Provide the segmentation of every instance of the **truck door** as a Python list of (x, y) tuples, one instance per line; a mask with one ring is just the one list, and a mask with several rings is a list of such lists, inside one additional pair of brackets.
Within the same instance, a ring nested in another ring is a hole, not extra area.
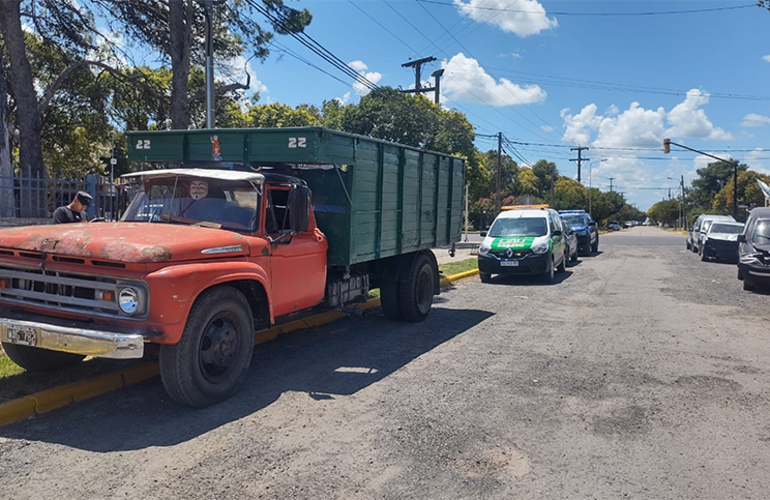
[(322, 300), (325, 292), (326, 272), (326, 254), (327, 244), (323, 235), (312, 221), (309, 230), (291, 236), (289, 209), (290, 186), (266, 186), (266, 205), (264, 225), (266, 235), (276, 243), (271, 243), (271, 280), (274, 316), (280, 316), (312, 307)]

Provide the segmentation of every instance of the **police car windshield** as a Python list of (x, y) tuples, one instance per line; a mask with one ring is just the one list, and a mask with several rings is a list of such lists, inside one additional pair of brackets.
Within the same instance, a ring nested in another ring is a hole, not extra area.
[(583, 215), (563, 215), (562, 217), (569, 222), (571, 226), (586, 226), (588, 223), (587, 216)]
[(543, 236), (547, 234), (547, 225), (545, 217), (532, 217), (528, 218), (501, 218), (496, 220), (490, 229), (489, 236), (494, 238), (519, 236), (534, 237)]

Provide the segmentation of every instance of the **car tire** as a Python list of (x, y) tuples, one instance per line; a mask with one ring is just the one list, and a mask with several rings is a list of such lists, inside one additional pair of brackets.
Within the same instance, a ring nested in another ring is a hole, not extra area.
[(737, 279), (741, 281), (745, 280), (744, 279), (741, 269), (739, 268), (737, 272)]
[(79, 364), (86, 357), (83, 355), (63, 352), (3, 342), (2, 347), (8, 357), (15, 363), (29, 372), (49, 372), (58, 370)]
[(755, 287), (753, 283), (750, 281), (744, 278), (743, 283), (743, 290), (746, 291), (754, 291)]
[(597, 253), (598, 251), (599, 240), (598, 235), (595, 241), (591, 246), (591, 252), (593, 253)]
[(492, 275), (491, 273), (487, 273), (479, 272), (479, 277), (481, 282), (484, 283), (490, 283), (492, 279)]
[(200, 408), (209, 406), (232, 396), (242, 383), (250, 366), (254, 344), (254, 323), (251, 307), (242, 293), (232, 287), (222, 286), (204, 292), (196, 301), (188, 317), (182, 337), (177, 344), (160, 346), (160, 370), (162, 383), (170, 397), (179, 404)]
[(701, 249), (699, 253), (702, 261), (704, 262), (708, 260), (708, 252), (701, 248)]
[(542, 276), (542, 280), (547, 283), (551, 283), (554, 282), (555, 276), (554, 270), (555, 268), (555, 264), (553, 260), (554, 259), (551, 259), (547, 269), (543, 274)]
[(578, 261), (578, 252), (576, 251), (571, 258), (571, 260), (573, 263), (577, 263)]
[(686, 241), (686, 248), (687, 250), (691, 250), (691, 243), (688, 241)]
[(562, 273), (566, 271), (567, 258), (567, 254), (563, 254), (561, 262), (557, 267), (556, 270), (557, 272)]

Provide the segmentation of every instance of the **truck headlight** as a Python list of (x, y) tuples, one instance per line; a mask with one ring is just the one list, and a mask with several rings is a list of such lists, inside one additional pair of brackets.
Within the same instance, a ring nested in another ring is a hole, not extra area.
[(549, 249), (549, 244), (544, 242), (532, 247), (532, 252), (535, 254), (541, 255), (546, 253)]
[(124, 287), (119, 290), (118, 295), (118, 304), (121, 311), (127, 315), (133, 315), (138, 311), (140, 303), (140, 294), (137, 289), (129, 287)]
[(479, 255), (486, 255), (490, 252), (491, 248), (486, 246), (482, 243), (479, 248)]

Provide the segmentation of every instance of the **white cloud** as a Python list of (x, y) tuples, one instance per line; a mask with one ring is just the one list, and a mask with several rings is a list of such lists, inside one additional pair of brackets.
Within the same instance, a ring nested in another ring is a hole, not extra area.
[(348, 104), (350, 99), (351, 93), (352, 92), (348, 91), (341, 97), (334, 98), (342, 105), (346, 105)]
[(675, 137), (682, 137), (699, 138), (715, 140), (732, 140), (733, 136), (722, 129), (714, 126), (707, 116), (705, 112), (701, 107), (709, 102), (709, 93), (697, 89), (688, 90), (685, 100), (673, 108), (668, 114), (667, 119), (672, 126), (667, 132), (668, 135)]
[(523, 38), (558, 26), (557, 19), (548, 17), (544, 8), (537, 0), (469, 0), (467, 4), (461, 0), (454, 0), (454, 4), (458, 7), (460, 13), (478, 22), (493, 25), (506, 32), (511, 32)]
[(763, 56), (762, 59), (768, 62), (770, 62), (770, 55), (765, 55), (767, 56)]
[(770, 124), (770, 117), (765, 116), (754, 113), (750, 113), (745, 116), (741, 125), (744, 127), (757, 127)]
[[(718, 161), (713, 158), (708, 156), (702, 155), (697, 155), (693, 160), (693, 169), (696, 170), (704, 168), (709, 164)], [(732, 160), (733, 156), (728, 153), (720, 152), (710, 152), (706, 151), (710, 154), (719, 158), (726, 160)]]
[(664, 137), (681, 138), (692, 138), (712, 140), (732, 140), (733, 136), (719, 127), (715, 127), (701, 107), (708, 103), (709, 93), (695, 89), (688, 92), (686, 98), (668, 112), (662, 107), (655, 109), (645, 109), (637, 102), (633, 102), (628, 109), (619, 114), (615, 113), (616, 107), (610, 106), (605, 116), (596, 115), (596, 104), (588, 104), (576, 115), (569, 114), (569, 110), (563, 110), (561, 114), (564, 121), (565, 132), (562, 139), (566, 142), (584, 145), (589, 144), (595, 132), (592, 145), (610, 147), (660, 147)]
[(544, 131), (548, 133), (552, 132), (556, 129), (555, 128), (549, 125), (543, 125), (539, 127)]
[(496, 80), (483, 69), (475, 59), (467, 57), (462, 53), (458, 53), (448, 61), (444, 60), (441, 67), (446, 70), (442, 82), (442, 91), (456, 101), (461, 101), (498, 106), (507, 106), (540, 102), (546, 99), (547, 93), (535, 84), (522, 87), (505, 78)]
[(514, 59), (523, 59), (522, 50), (520, 49), (518, 49), (516, 50), (510, 54), (510, 57)]
[(364, 71), (368, 69), (368, 67), (363, 61), (359, 60), (356, 60), (349, 63), (348, 64), (351, 68), (358, 72)]
[(614, 104), (613, 104), (609, 106), (605, 112), (605, 115), (610, 116), (617, 116), (620, 112), (619, 108)]
[(767, 158), (767, 154), (762, 154), (767, 152), (762, 148), (756, 148), (743, 158), (743, 162), (747, 164), (750, 168), (750, 169), (763, 174), (770, 174), (770, 168), (767, 167), (764, 159)]
[(361, 96), (367, 95), (371, 90), (365, 83), (366, 80), (376, 85), (382, 78), (384, 76), (378, 72), (368, 72), (368, 67), (362, 60), (356, 60), (347, 64), (358, 73), (362, 77), (354, 83), (352, 87)]
[(591, 104), (584, 107), (578, 115), (569, 115), (569, 108), (566, 108), (561, 111), (561, 116), (564, 121), (564, 125), (566, 130), (563, 137), (563, 141), (575, 144), (584, 145), (590, 143), (591, 131), (599, 127), (602, 118), (596, 115), (597, 108), (595, 104)]

